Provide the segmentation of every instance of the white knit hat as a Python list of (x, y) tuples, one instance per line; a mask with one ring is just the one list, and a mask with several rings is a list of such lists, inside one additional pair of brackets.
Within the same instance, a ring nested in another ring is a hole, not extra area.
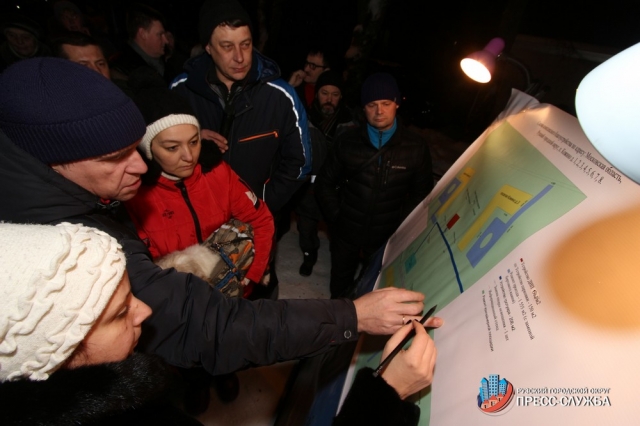
[(176, 125), (185, 124), (190, 124), (196, 127), (200, 131), (199, 122), (195, 116), (187, 114), (170, 114), (159, 119), (146, 126), (146, 132), (137, 148), (140, 149), (150, 161), (153, 157), (151, 149), (151, 142), (160, 132)]
[(0, 223), (0, 340), (0, 381), (25, 377), (32, 380), (44, 380), (65, 362), (88, 333), (110, 300), (125, 272), (125, 258), (120, 246), (116, 240), (102, 231), (76, 224), (63, 223), (56, 226), (44, 225), (24, 225)]

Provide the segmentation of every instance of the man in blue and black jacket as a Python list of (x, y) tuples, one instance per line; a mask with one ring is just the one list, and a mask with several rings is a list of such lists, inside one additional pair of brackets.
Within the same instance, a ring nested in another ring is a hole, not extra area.
[(236, 0), (206, 1), (200, 13), (198, 28), (202, 44), (207, 52), (188, 61), (185, 65), (186, 73), (175, 78), (172, 88), (189, 100), (201, 124), (203, 138), (215, 141), (224, 154), (224, 158), (238, 175), (266, 202), (272, 213), (276, 214), (304, 181), (311, 169), (311, 152), (306, 112), (294, 89), (281, 78), (278, 64), (253, 49), (250, 17)]
[(316, 197), (325, 219), (330, 225), (331, 275), (330, 290), (333, 298), (349, 295), (353, 288), (355, 274), (361, 257), (366, 261), (387, 241), (413, 209), (429, 194), (433, 186), (432, 165), (428, 139), (403, 124), (397, 116), (402, 97), (396, 81), (389, 73), (375, 73), (367, 78), (362, 87), (361, 101), (366, 119), (363, 125), (340, 134), (335, 140), (331, 152), (326, 159), (315, 183)]

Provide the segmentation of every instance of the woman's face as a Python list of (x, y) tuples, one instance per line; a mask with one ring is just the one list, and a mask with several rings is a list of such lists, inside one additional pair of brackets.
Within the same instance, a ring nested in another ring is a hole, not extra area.
[(197, 164), (201, 148), (201, 144), (197, 127), (191, 124), (180, 124), (168, 128), (157, 134), (151, 143), (151, 150), (153, 157), (161, 167), (164, 172), (182, 179), (187, 178), (192, 175), (194, 169)]
[(132, 354), (141, 333), (141, 324), (151, 313), (151, 308), (132, 295), (128, 276), (126, 272), (105, 309), (83, 341), (79, 349), (72, 356), (68, 364), (69, 369), (85, 365), (92, 365), (120, 361)]

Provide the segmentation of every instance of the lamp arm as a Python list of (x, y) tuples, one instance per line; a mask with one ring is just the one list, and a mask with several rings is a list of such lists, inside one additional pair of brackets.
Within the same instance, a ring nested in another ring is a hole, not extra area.
[(529, 70), (523, 63), (508, 55), (502, 52), (497, 58), (499, 60), (504, 60), (512, 63), (519, 67), (524, 74), (526, 79), (526, 89), (525, 93), (529, 93), (532, 88), (531, 75)]

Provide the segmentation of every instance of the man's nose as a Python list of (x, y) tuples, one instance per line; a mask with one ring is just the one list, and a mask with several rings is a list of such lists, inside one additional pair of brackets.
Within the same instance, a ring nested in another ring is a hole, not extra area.
[(145, 173), (148, 169), (144, 161), (140, 155), (137, 149), (135, 149), (132, 154), (128, 170), (128, 173), (133, 174), (137, 174), (141, 175)]
[(234, 60), (239, 63), (242, 63), (244, 60), (244, 54), (241, 48), (239, 47), (238, 47), (234, 49)]

